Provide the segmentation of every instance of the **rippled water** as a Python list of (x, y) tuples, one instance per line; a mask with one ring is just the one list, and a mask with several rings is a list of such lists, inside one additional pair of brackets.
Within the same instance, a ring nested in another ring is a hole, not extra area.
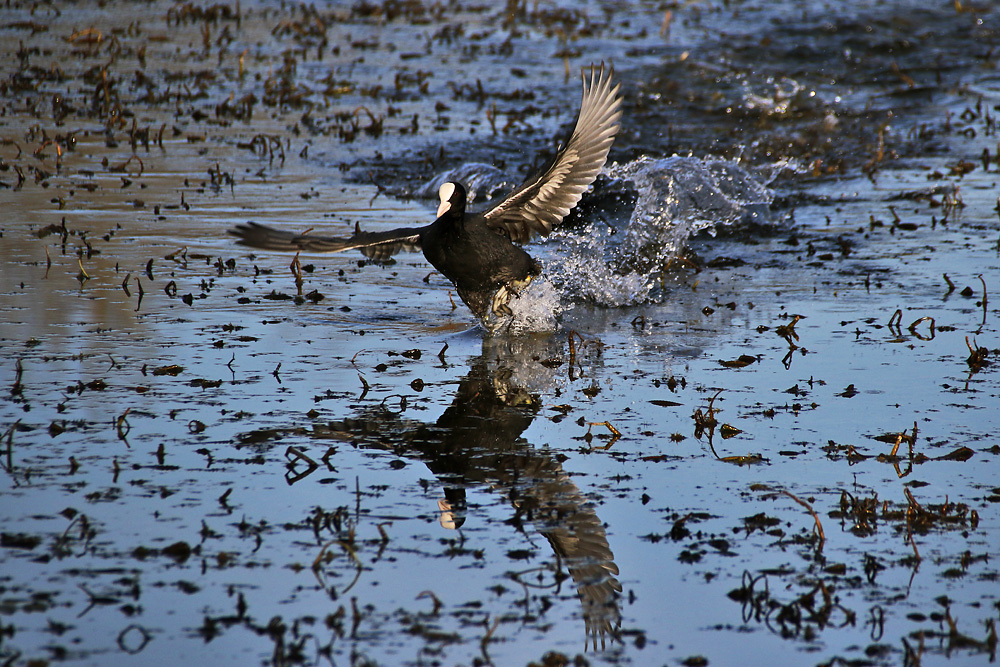
[[(0, 12), (0, 206), (0, 661), (9, 664), (530, 664), (769, 664), (986, 664), (996, 652), (998, 529), (998, 233), (996, 11), (991, 5), (744, 2), (659, 5), (531, 4), (512, 14), (488, 7), (394, 3), (341, 5), (132, 3), (15, 5)], [(518, 317), (501, 335), (488, 336), (419, 254), (379, 267), (345, 255), (292, 257), (247, 253), (225, 231), (239, 221), (346, 234), (431, 220), (440, 178), (472, 180), (480, 202), (544, 162), (572, 121), (579, 94), (576, 70), (600, 59), (614, 64), (625, 95), (623, 126), (606, 173), (559, 233), (529, 248), (546, 270), (512, 306)]]

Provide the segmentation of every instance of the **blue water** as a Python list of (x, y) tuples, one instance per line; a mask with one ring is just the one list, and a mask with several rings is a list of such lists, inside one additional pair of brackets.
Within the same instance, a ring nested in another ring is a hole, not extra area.
[[(996, 171), (992, 120), (1000, 98), (990, 57), (996, 10), (897, 2), (868, 6), (739, 2), (674, 8), (667, 34), (662, 11), (639, 5), (561, 13), (546, 4), (504, 30), (500, 14), (466, 8), (453, 15), (362, 16), (340, 6), (322, 9), (328, 40), (319, 59), (312, 15), (302, 8), (242, 3), (242, 17), (176, 21), (169, 3), (103, 10), (66, 6), (41, 18), (12, 8), (4, 79), (0, 187), (0, 327), (0, 659), (115, 664), (525, 664), (552, 650), (596, 664), (672, 664), (701, 655), (711, 664), (903, 663), (905, 650), (922, 651), (923, 664), (984, 664), (997, 611), (997, 296)], [(564, 77), (563, 47), (573, 70), (601, 57), (614, 63), (625, 85), (626, 119), (610, 166), (581, 220), (529, 249), (546, 267), (543, 281), (514, 306), (535, 324), (489, 338), (421, 255), (400, 255), (391, 267), (359, 266), (357, 256), (305, 256), (302, 293), (321, 292), (319, 302), (266, 299), (297, 293), (287, 256), (246, 253), (224, 231), (239, 221), (348, 233), (430, 220), (436, 201), (404, 198), (452, 167), (487, 161), (516, 178), (573, 117), (579, 84)], [(166, 125), (164, 140), (128, 164), (130, 115), (108, 135), (103, 85), (82, 75), (116, 49), (115, 90), (140, 127)], [(264, 94), (289, 49), (312, 107), (258, 103), (249, 121), (215, 112), (224, 99)], [(319, 133), (363, 105), (386, 119), (384, 135)], [(841, 510), (842, 494), (879, 500), (870, 531), (855, 531)], [(913, 431), (915, 459), (880, 460), (893, 446), (874, 437)], [(285, 161), (255, 154), (244, 146), (259, 133), (281, 137)], [(187, 72), (160, 103), (143, 102), (137, 69), (165, 93), (171, 71)], [(769, 595), (756, 610), (729, 594), (762, 575)], [(78, 128), (74, 151), (57, 156), (35, 125), (52, 137)], [(478, 78), (498, 104), (455, 93), (449, 88)], [(988, 349), (985, 367), (970, 368), (967, 340)], [(51, 95), (63, 91), (74, 110), (56, 121)], [(697, 429), (694, 414), (712, 407), (716, 429)], [(957, 632), (982, 644), (950, 641), (944, 600)], [(811, 513), (783, 491), (810, 505), (824, 529), (821, 547)], [(212, 187), (216, 163), (236, 185)], [(17, 73), (30, 73), (38, 89), (13, 87)], [(796, 316), (794, 347), (777, 332)], [(42, 78), (55, 61), (74, 76)], [(968, 460), (946, 459), (966, 446)]]

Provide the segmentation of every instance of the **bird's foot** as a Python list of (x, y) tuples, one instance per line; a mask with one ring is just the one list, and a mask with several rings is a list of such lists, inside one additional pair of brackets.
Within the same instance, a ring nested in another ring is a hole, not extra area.
[(494, 293), (491, 304), (491, 310), (492, 314), (499, 318), (513, 317), (513, 312), (508, 305), (512, 295), (516, 294), (516, 292), (512, 292), (509, 285), (503, 285)]
[(508, 286), (513, 295), (518, 296), (526, 289), (533, 280), (534, 276), (529, 275), (522, 280), (511, 281)]
[(489, 311), (483, 321), (484, 326), (492, 334), (505, 327), (509, 329), (513, 323), (515, 314), (508, 304), (512, 298), (520, 297), (535, 276), (529, 275), (523, 279), (511, 281), (499, 287), (493, 295)]

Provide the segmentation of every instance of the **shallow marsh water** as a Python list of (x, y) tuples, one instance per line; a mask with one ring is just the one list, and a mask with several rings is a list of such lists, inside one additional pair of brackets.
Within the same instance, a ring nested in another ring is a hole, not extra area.
[[(528, 664), (807, 664), (982, 664), (995, 658), (999, 557), (998, 277), (997, 11), (987, 6), (752, 2), (613, 6), (540, 4), (512, 14), (472, 5), (360, 4), (322, 9), (267, 3), (211, 6), (113, 2), (5, 7), (0, 127), (0, 385), (0, 660), (12, 664)], [(301, 256), (301, 291), (285, 257), (249, 254), (224, 233), (238, 221), (348, 231), (430, 221), (436, 202), (408, 196), (448, 169), (490, 162), (514, 181), (549, 152), (575, 112), (579, 83), (564, 73), (601, 59), (613, 63), (623, 83), (625, 118), (607, 175), (563, 231), (530, 250), (546, 264), (546, 279), (517, 306), (531, 316), (562, 309), (555, 331), (487, 337), (419, 255), (401, 255), (391, 267), (360, 266), (355, 256)]]

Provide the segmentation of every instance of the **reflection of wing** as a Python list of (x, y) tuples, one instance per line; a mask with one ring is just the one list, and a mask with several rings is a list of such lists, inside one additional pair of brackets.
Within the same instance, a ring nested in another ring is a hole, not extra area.
[(621, 98), (617, 95), (621, 85), (611, 86), (613, 71), (602, 64), (601, 68), (592, 67), (590, 81), (584, 77), (584, 89), (580, 112), (573, 130), (568, 140), (548, 166), (530, 178), (500, 203), (484, 214), (488, 226), (504, 232), (515, 242), (524, 243), (535, 233), (545, 236), (573, 209), (600, 172), (605, 163), (619, 126)]
[(565, 563), (576, 585), (585, 624), (587, 643), (593, 642), (593, 649), (605, 649), (607, 640), (616, 641), (621, 620), (619, 596), (622, 590), (621, 584), (615, 577), (619, 572), (602, 522), (591, 505), (565, 472), (559, 470), (553, 479), (541, 481), (526, 492), (534, 496), (539, 504), (537, 511), (541, 512), (539, 530), (548, 540), (554, 551)]
[(248, 222), (237, 226), (228, 232), (238, 237), (240, 244), (263, 249), (284, 251), (328, 252), (330, 253), (358, 249), (368, 258), (378, 261), (385, 261), (401, 250), (414, 251), (419, 250), (421, 246), (420, 234), (424, 228), (399, 228), (382, 232), (363, 232), (358, 230), (349, 238), (328, 237), (309, 234), (298, 234), (279, 230), (252, 222)]

